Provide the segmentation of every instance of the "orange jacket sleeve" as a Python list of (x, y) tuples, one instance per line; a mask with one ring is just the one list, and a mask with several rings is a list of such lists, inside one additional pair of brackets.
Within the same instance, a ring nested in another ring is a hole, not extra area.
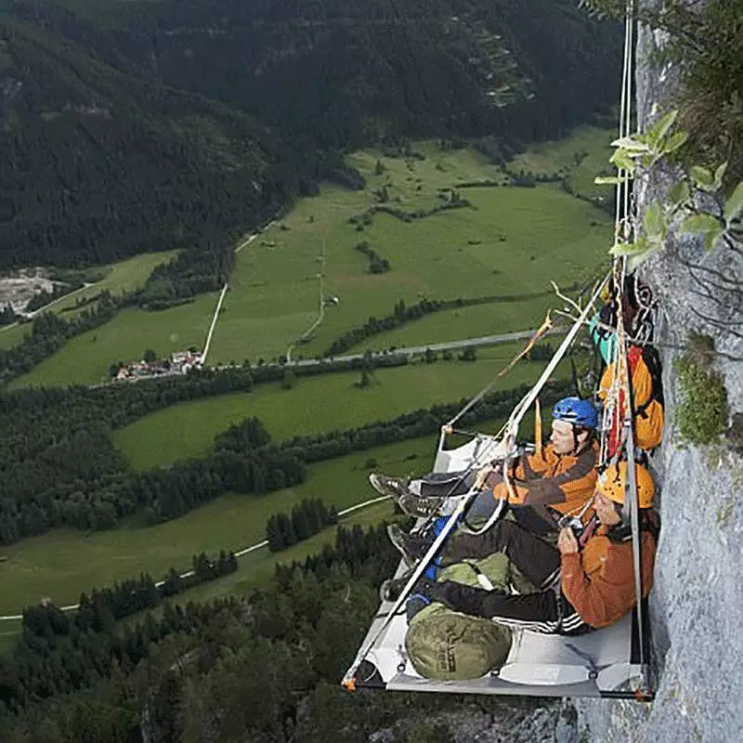
[[(632, 542), (612, 543), (605, 537), (598, 537), (607, 544), (602, 559), (597, 560), (592, 568), (587, 568), (586, 553), (561, 555), (561, 586), (563, 595), (589, 625), (599, 628), (611, 625), (634, 607), (636, 599), (632, 547)], [(642, 536), (643, 595), (647, 596), (652, 586), (655, 551), (655, 539), (645, 531)]]

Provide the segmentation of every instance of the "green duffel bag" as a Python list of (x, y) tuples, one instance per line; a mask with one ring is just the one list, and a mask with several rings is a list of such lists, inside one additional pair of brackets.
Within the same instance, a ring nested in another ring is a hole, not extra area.
[[(511, 633), (509, 629), (486, 619), (471, 616), (450, 610), (441, 603), (434, 602), (416, 614), (410, 623), (405, 640), (407, 654), (415, 670), (423, 677), (438, 680), (463, 680), (479, 678), (500, 667), (506, 662), (511, 646)], [(505, 555), (498, 553), (481, 560), (455, 564), (440, 571), (438, 579), (454, 580), (465, 585), (481, 586), (482, 578), (478, 579), (478, 573), (484, 574), (494, 587), (505, 589), (509, 582), (509, 562)]]

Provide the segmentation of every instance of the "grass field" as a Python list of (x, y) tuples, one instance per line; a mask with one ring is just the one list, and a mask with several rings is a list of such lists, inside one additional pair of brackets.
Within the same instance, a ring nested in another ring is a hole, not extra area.
[[(359, 233), (347, 220), (374, 202), (373, 191), (386, 185), (391, 205), (410, 210), (438, 204), (438, 190), (468, 181), (502, 178), (502, 173), (472, 150), (441, 152), (434, 144), (416, 143), (426, 160), (382, 158), (386, 171), (375, 176), (376, 151), (356, 153), (348, 159), (367, 176), (367, 190), (355, 193), (324, 184), (321, 197), (302, 200), (288, 216), (240, 252), (212, 345), (210, 364), (277, 357), (316, 319), (321, 296), (338, 295), (341, 304), (328, 310), (312, 341), (296, 348), (294, 356), (319, 354), (341, 333), (373, 316), (386, 315), (401, 298), (411, 305), (424, 296), (445, 299), (461, 296), (539, 294), (519, 301), (441, 312), (370, 340), (364, 347), (416, 345), (537, 327), (551, 301), (549, 278), (565, 286), (593, 275), (603, 260), (612, 230), (607, 214), (549, 184), (533, 188), (458, 188), (478, 208), (449, 211), (409, 224), (381, 214)], [(9, 560), (0, 564), (0, 614), (16, 613), (20, 607), (47, 595), (59, 604), (75, 603), (81, 591), (149, 570), (157, 579), (171, 566), (187, 569), (193, 552), (243, 548), (263, 539), (266, 519), (304, 497), (321, 497), (341, 509), (375, 496), (366, 482), (366, 460), (376, 458), (382, 470), (395, 474), (412, 474), (430, 468), (434, 445), (432, 437), (379, 448), (312, 466), (310, 479), (300, 487), (264, 496), (226, 495), (173, 522), (147, 528), (134, 518), (115, 531), (90, 534), (61, 529), (3, 549)], [(135, 468), (146, 469), (209, 453), (216, 434), (249, 415), (258, 415), (276, 440), (390, 419), (411, 410), (476, 394), (522, 346), (514, 343), (479, 350), (477, 363), (453, 361), (378, 371), (370, 388), (356, 389), (357, 374), (336, 374), (298, 380), (292, 391), (265, 384), (252, 393), (227, 395), (179, 405), (154, 413), (113, 434), (114, 440)], [(202, 348), (217, 296), (208, 294), (192, 304), (153, 314), (127, 309), (110, 323), (75, 339), (11, 387), (101, 382), (113, 361), (137, 359), (148, 346), (161, 355), (193, 345)], [(573, 162), (570, 179), (583, 183), (609, 137), (586, 128), (569, 141), (536, 148), (516, 159), (532, 172), (552, 172)], [(332, 530), (277, 556), (262, 551), (243, 558), (238, 573), (185, 594), (183, 600), (243, 592), (249, 585), (272, 574), (276, 560), (300, 559), (333, 538)], [(381, 275), (366, 274), (366, 258), (351, 248), (362, 239), (391, 263), (393, 270)], [(544, 365), (523, 362), (498, 385), (501, 390), (535, 380)], [(360, 520), (380, 518), (390, 512), (385, 505), (357, 515)], [(0, 625), (0, 649), (7, 645), (12, 626)], [(576, 152), (590, 151), (577, 166)]]
[[(227, 596), (245, 596), (251, 589), (264, 585), (271, 580), (277, 564), (290, 564), (294, 561), (303, 561), (307, 556), (321, 552), (325, 545), (335, 545), (337, 526), (322, 532), (305, 541), (279, 553), (272, 553), (267, 549), (261, 549), (239, 558), (239, 571), (223, 577), (209, 583), (198, 586), (166, 601), (176, 604), (184, 604), (192, 601), (201, 602)], [(391, 500), (354, 512), (341, 520), (341, 525), (348, 528), (358, 525), (364, 528), (393, 518), (393, 506)], [(19, 620), (0, 622), (0, 654), (11, 651), (21, 631), (22, 626)], [(143, 616), (141, 613), (121, 622), (125, 624), (139, 622)]]
[[(39, 537), (24, 540), (1, 551), (10, 559), (0, 565), (0, 615), (15, 614), (23, 606), (38, 602), (43, 597), (51, 597), (59, 606), (76, 603), (81, 592), (148, 571), (158, 580), (171, 566), (188, 570), (192, 554), (205, 551), (211, 554), (221, 549), (238, 550), (265, 539), (265, 523), (272, 514), (288, 510), (302, 498), (319, 497), (328, 505), (334, 504), (340, 510), (379, 496), (368, 484), (365, 463), (373, 456), (384, 471), (394, 474), (421, 473), (431, 468), (436, 437), (428, 437), (381, 447), (312, 466), (310, 478), (300, 486), (259, 497), (248, 495), (225, 495), (177, 520), (144, 528), (133, 520), (124, 527), (111, 531), (93, 533), (88, 536), (74, 530), (57, 530)], [(250, 559), (264, 565), (265, 557), (260, 555)], [(246, 577), (241, 562), (240, 581)], [(0, 631), (7, 630), (3, 622)]]
[[(343, 373), (300, 379), (292, 390), (283, 390), (280, 384), (264, 385), (250, 393), (237, 393), (176, 405), (149, 415), (114, 433), (113, 440), (137, 470), (169, 465), (180, 459), (205, 455), (212, 449), (214, 437), (232, 424), (254, 415), (262, 420), (276, 442), (297, 435), (307, 435), (338, 429), (344, 429), (379, 420), (389, 420), (403, 413), (440, 402), (450, 402), (462, 397), (473, 397), (510, 360), (521, 346), (504, 344), (500, 346), (480, 350), (476, 363), (456, 361), (411, 365), (394, 369), (380, 369), (375, 374), (377, 382), (365, 389), (354, 388), (359, 373)], [(544, 367), (543, 363), (521, 362), (499, 382), (496, 389), (509, 389), (522, 383), (535, 381)]]
[[(359, 353), (369, 349), (379, 351), (396, 348), (425, 346), (425, 345), (500, 334), (522, 329), (518, 327), (516, 322), (508, 322), (509, 305), (497, 304), (485, 304), (470, 307), (451, 309), (438, 312), (408, 323), (398, 328), (371, 337), (351, 349), (347, 353)], [(542, 323), (547, 307), (555, 303), (554, 291), (544, 293), (544, 297), (531, 300), (534, 312), (529, 329), (538, 328)], [(539, 306), (542, 301), (545, 308)]]
[[(536, 188), (458, 188), (476, 208), (451, 210), (409, 224), (381, 213), (361, 233), (347, 220), (377, 202), (373, 192), (386, 185), (390, 205), (409, 211), (441, 204), (438, 190), (469, 181), (503, 180), (503, 174), (472, 149), (444, 153), (431, 143), (415, 143), (426, 159), (385, 158), (377, 151), (363, 151), (347, 158), (368, 179), (365, 191), (353, 192), (325, 184), (319, 197), (301, 200), (288, 216), (239, 253), (224, 314), (217, 325), (212, 350), (212, 363), (274, 358), (307, 329), (318, 315), (323, 274), (322, 296), (338, 296), (340, 304), (329, 308), (310, 342), (294, 351), (305, 355), (320, 354), (338, 335), (374, 316), (387, 315), (401, 298), (411, 305), (424, 297), (446, 299), (467, 296), (544, 293), (540, 298), (493, 306), (487, 320), (478, 322), (475, 334), (494, 325), (508, 332), (537, 325), (550, 301), (550, 278), (565, 286), (592, 274), (604, 257), (611, 233), (610, 219), (604, 212), (550, 185)], [(367, 259), (352, 247), (363, 240), (391, 263), (391, 271), (377, 275), (366, 273)], [(374, 173), (378, 158), (387, 170), (379, 176)], [(383, 335), (378, 343), (388, 346)]]
[(3, 622), (0, 626), (0, 654), (8, 652), (12, 649), (21, 631), (21, 621), (14, 621), (12, 622)]
[(616, 130), (589, 126), (578, 127), (569, 137), (562, 140), (534, 145), (509, 163), (509, 169), (517, 171), (521, 169), (537, 174), (553, 173), (563, 169), (568, 173), (568, 181), (575, 193), (588, 198), (611, 196), (611, 187), (599, 186), (594, 183), (594, 178), (602, 171), (613, 175), (614, 171), (609, 161), (614, 149), (609, 144), (617, 137)]
[(21, 343), (23, 339), (30, 331), (30, 325), (20, 324), (22, 325), (13, 325), (0, 328), (0, 350), (9, 349)]
[[(108, 290), (115, 296), (134, 290), (142, 286), (151, 273), (156, 267), (173, 259), (179, 251), (174, 250), (165, 252), (142, 254), (101, 269), (106, 272), (105, 278), (76, 292), (72, 296), (54, 301), (45, 311), (53, 311), (68, 320), (84, 308), (76, 310), (76, 304), (97, 295), (104, 290)], [(31, 330), (31, 323), (25, 323), (5, 330), (0, 329), (0, 349), (9, 348), (20, 343)]]
[(72, 339), (58, 352), (38, 365), (27, 374), (8, 384), (10, 390), (35, 386), (61, 386), (73, 384), (96, 384), (107, 380), (110, 366), (113, 362), (140, 360), (146, 348), (152, 348), (160, 357), (193, 346), (203, 348), (218, 296), (216, 293), (197, 296), (194, 302), (159, 312), (152, 312), (131, 308), (123, 310), (110, 322)]

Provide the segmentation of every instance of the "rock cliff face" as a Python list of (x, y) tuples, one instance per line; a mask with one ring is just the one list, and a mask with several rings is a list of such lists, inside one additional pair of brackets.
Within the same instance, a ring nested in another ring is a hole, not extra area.
[[(743, 459), (728, 441), (718, 446), (696, 447), (680, 444), (674, 418), (679, 390), (673, 363), (693, 330), (714, 338), (717, 370), (724, 376), (732, 418), (743, 410), (743, 286), (734, 287), (729, 277), (735, 274), (743, 282), (743, 245), (740, 252), (719, 246), (707, 254), (696, 240), (673, 234), (664, 251), (643, 266), (642, 273), (661, 301), (662, 319), (658, 341), (663, 360), (666, 397), (666, 429), (663, 447), (652, 459), (652, 468), (661, 487), (660, 508), (663, 525), (651, 604), (657, 696), (652, 706), (628, 702), (591, 701), (578, 704), (579, 726), (584, 742), (723, 743), (740, 740), (743, 726), (743, 546)], [(674, 69), (655, 67), (651, 54), (664, 39), (646, 29), (639, 38), (637, 85), (640, 122), (651, 120), (664, 108), (664, 101), (674, 85)], [(639, 208), (667, 192), (672, 174), (660, 172), (637, 193)]]

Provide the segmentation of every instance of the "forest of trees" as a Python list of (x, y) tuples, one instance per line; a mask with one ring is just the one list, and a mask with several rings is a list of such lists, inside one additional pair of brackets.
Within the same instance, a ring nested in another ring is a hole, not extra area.
[[(165, 602), (157, 619), (150, 613), (136, 623), (117, 624), (115, 618), (128, 615), (129, 609), (154, 605), (153, 583), (145, 576), (85, 597), (77, 614), (65, 615), (52, 605), (34, 607), (24, 612), (24, 632), (12, 653), (0, 657), (0, 725), (4, 743), (37, 743), (52, 740), (62, 743), (131, 743), (145, 738), (157, 743), (170, 741), (241, 740), (252, 734), (267, 734), (271, 740), (285, 740), (286, 722), (297, 723), (297, 709), (302, 700), (333, 684), (335, 704), (343, 698), (336, 682), (355, 651), (377, 603), (376, 587), (393, 572), (399, 556), (388, 541), (384, 524), (369, 530), (339, 528), (335, 544), (301, 564), (278, 565), (273, 581), (247, 598), (184, 606)], [(331, 724), (319, 707), (310, 712), (311, 727)], [(235, 718), (222, 717), (215, 730), (216, 717), (207, 710), (229, 709)]]
[(325, 528), (338, 523), (338, 513), (334, 506), (327, 508), (320, 498), (304, 499), (292, 508), (291, 514), (281, 513), (270, 516), (266, 528), (266, 537), (269, 549), (273, 552), (284, 550), (320, 532)]
[(33, 320), (30, 333), (17, 346), (6, 349), (0, 349), (0, 386), (29, 371), (36, 365), (59, 350), (70, 338), (109, 322), (126, 302), (126, 297), (113, 297), (109, 291), (103, 290), (99, 295), (95, 306), (84, 308), (73, 320), (66, 320), (59, 315), (49, 312), (42, 313)]
[(367, 241), (363, 241), (354, 245), (354, 249), (360, 252), (366, 256), (368, 260), (368, 272), (374, 274), (384, 273), (390, 270), (391, 266), (389, 260), (381, 256), (377, 251), (372, 248)]
[[(138, 253), (183, 248), (182, 264), (198, 267), (205, 252), (218, 257), (229, 250), (239, 234), (269, 218), (296, 193), (296, 177), (281, 164), (290, 157), (271, 135), (249, 118), (199, 96), (180, 92), (107, 64), (81, 38), (76, 46), (65, 39), (44, 14), (60, 12), (54, 5), (38, 6), (22, 3), (11, 5), (16, 21), (0, 15), (0, 33), (5, 61), (4, 73), (16, 90), (6, 101), (11, 122), (0, 135), (0, 159), (5, 165), (0, 191), (0, 266), (51, 264), (69, 266), (106, 263)], [(97, 31), (78, 20), (72, 23), (90, 41), (97, 36)]]
[(343, 691), (338, 682), (355, 655), (379, 603), (377, 586), (393, 573), (400, 559), (382, 525), (369, 529), (339, 527), (335, 543), (300, 563), (277, 566), (273, 579), (245, 597), (183, 606), (164, 601), (158, 611), (117, 623), (79, 627), (75, 616), (66, 617), (49, 605), (33, 614), (34, 631), (28, 625), (13, 651), (0, 657), (0, 727), (3, 743), (233, 743), (268, 741), (285, 743), (367, 743), (379, 730), (393, 730), (398, 743), (452, 743), (453, 737), (441, 712), (507, 714), (513, 721), (521, 711), (550, 705), (544, 700), (502, 702), (480, 698), (474, 706), (462, 696)]
[(0, 307), (0, 327), (1, 327), (13, 324), (19, 318), (10, 303), (7, 303), (4, 307)]

